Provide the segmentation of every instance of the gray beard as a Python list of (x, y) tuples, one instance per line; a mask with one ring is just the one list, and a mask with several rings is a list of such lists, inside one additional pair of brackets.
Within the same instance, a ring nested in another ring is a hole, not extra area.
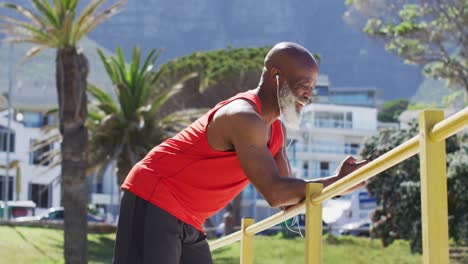
[(285, 122), (286, 126), (295, 129), (299, 129), (301, 121), (301, 112), (296, 111), (296, 102), (299, 99), (293, 94), (291, 90), (286, 83), (282, 88), (279, 93), (279, 106), (283, 121)]

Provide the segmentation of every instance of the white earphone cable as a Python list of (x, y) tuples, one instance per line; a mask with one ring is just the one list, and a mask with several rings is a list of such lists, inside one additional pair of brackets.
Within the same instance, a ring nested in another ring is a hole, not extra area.
[[(284, 222), (287, 229), (292, 232), (298, 234), (303, 238), (305, 238), (304, 237), (301, 231), (300, 224), (298, 218), (298, 216), (294, 216), (292, 222), (291, 221), (292, 227), (296, 222), (297, 224), (298, 231), (293, 230), (288, 226), (287, 221)], [(287, 166), (288, 173), (289, 175), (287, 176), (291, 176), (291, 170), (289, 162), (286, 159), (286, 153), (293, 140), (292, 140), (287, 144), (286, 148), (282, 147), (281, 157), (282, 155), (283, 160)], [(277, 98), (280, 115), (282, 115), (281, 106), (279, 98), (279, 76), (280, 75), (276, 74), (277, 90)], [(282, 123), (280, 127), (281, 133), (281, 135), (284, 135), (283, 130), (283, 126)], [(288, 139), (287, 138), (283, 138), (283, 141)]]

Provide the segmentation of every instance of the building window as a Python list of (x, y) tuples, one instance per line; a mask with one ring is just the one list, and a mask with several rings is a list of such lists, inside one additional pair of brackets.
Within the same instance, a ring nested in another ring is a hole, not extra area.
[(329, 90), (327, 86), (316, 86), (314, 89), (314, 95), (321, 96), (328, 96), (328, 92)]
[(49, 206), (49, 189), (48, 185), (36, 184), (30, 184), (30, 193), (29, 191), (30, 196), (29, 199), (36, 203), (36, 206), (42, 208), (48, 208)]
[(308, 132), (304, 132), (302, 136), (303, 138), (303, 151), (306, 152), (308, 151), (309, 140), (309, 136)]
[(288, 159), (292, 166), (295, 167), (297, 166), (296, 152), (296, 148), (297, 140), (294, 140), (294, 139), (289, 142), (291, 143), (288, 143), (287, 152)]
[(104, 175), (100, 175), (100, 177), (97, 177), (99, 176), (95, 174), (94, 177), (94, 192), (100, 194), (104, 193), (104, 189), (102, 188), (104, 187), (103, 183), (104, 179)]
[(320, 175), (318, 176), (323, 177), (331, 176), (330, 175), (329, 169), (330, 165), (329, 162), (320, 162)]
[(30, 164), (37, 165), (41, 165), (46, 166), (50, 164), (50, 160), (47, 160), (46, 153), (53, 149), (53, 145), (51, 144), (46, 145), (39, 147), (41, 148), (36, 149), (36, 147), (37, 146), (44, 143), (43, 141), (40, 141), (32, 139), (30, 144), (32, 149), (35, 149), (35, 150), (30, 153)]
[(352, 112), (331, 112), (319, 111), (315, 113), (314, 126), (318, 127), (329, 128), (352, 128)]
[(346, 121), (348, 122), (352, 122), (352, 112), (347, 112), (346, 115)]
[(303, 176), (304, 178), (308, 178), (309, 176), (309, 169), (308, 162), (306, 161), (304, 161), (303, 166)]
[[(9, 151), (11, 152), (15, 152), (15, 132), (11, 130), (10, 129), (10, 133), (7, 132), (9, 131), (8, 129), (4, 127), (0, 127), (0, 151), (3, 152), (7, 152), (7, 147), (9, 142)], [(8, 143), (8, 135), (9, 133), (10, 139)]]
[[(13, 200), (13, 177), (8, 177), (8, 200)], [(4, 184), (5, 180), (5, 176), (4, 175), (0, 175), (0, 199), (3, 200), (4, 198), (4, 188), (5, 188)]]
[(22, 115), (22, 122), (25, 127), (29, 127), (38, 128), (44, 126), (44, 125), (46, 122), (46, 118), (42, 113), (34, 112), (23, 112)]
[(101, 194), (103, 193), (103, 183), (101, 182), (97, 182), (96, 185), (96, 193)]
[(337, 142), (333, 141), (316, 140), (311, 143), (312, 148), (312, 152), (327, 153), (343, 153), (343, 150), (342, 145), (338, 144)]
[(359, 153), (360, 145), (361, 144), (353, 143), (345, 143), (345, 149), (344, 153), (347, 154), (357, 155)]

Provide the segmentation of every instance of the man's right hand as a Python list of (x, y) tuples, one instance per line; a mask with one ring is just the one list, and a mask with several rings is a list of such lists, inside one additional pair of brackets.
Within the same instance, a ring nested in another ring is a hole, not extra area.
[[(348, 156), (335, 171), (335, 175), (333, 177), (333, 182), (335, 182), (343, 178), (358, 169), (369, 163), (369, 161), (368, 160), (364, 160), (358, 161), (353, 157), (352, 156)], [(343, 193), (341, 194), (345, 195), (350, 193), (357, 189), (358, 189), (366, 185), (366, 182), (362, 182), (347, 190)]]

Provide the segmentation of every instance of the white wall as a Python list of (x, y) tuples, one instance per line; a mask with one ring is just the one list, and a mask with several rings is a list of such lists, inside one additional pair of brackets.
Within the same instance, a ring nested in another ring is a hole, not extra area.
[[(38, 140), (43, 138), (44, 136), (40, 128), (33, 128), (25, 127), (19, 122), (11, 121), (11, 128), (15, 133), (15, 147), (14, 152), (10, 152), (10, 162), (18, 159), (21, 170), (21, 189), (19, 194), (16, 193), (16, 184), (13, 185), (13, 200), (29, 200), (30, 185), (31, 183), (48, 185), (53, 183), (49, 189), (52, 200), (49, 202), (50, 206), (60, 206), (61, 194), (60, 182), (55, 181), (60, 175), (60, 166), (46, 171), (49, 167), (30, 164), (30, 148), (31, 140)], [(0, 152), (0, 164), (6, 164), (6, 152)], [(7, 118), (3, 114), (0, 118), (0, 125), (6, 127), (7, 127)], [(14, 183), (16, 182), (16, 169), (10, 169), (8, 175), (14, 177)], [(4, 176), (6, 173), (6, 169), (0, 169), (0, 175)], [(57, 143), (53, 146), (55, 150), (59, 147)]]

